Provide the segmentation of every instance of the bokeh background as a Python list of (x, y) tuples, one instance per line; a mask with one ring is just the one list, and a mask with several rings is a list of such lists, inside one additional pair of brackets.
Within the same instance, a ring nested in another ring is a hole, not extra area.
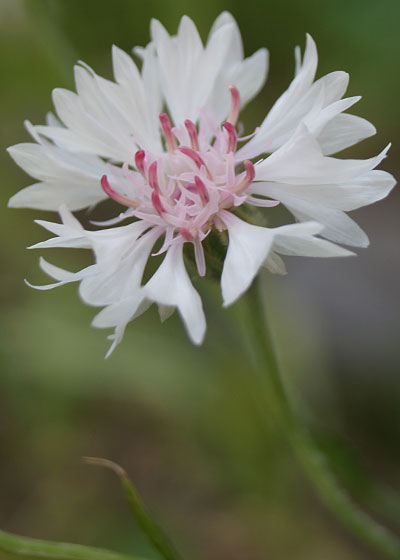
[[(120, 463), (128, 470), (153, 514), (170, 533), (186, 559), (201, 560), (287, 559), (305, 560), (353, 560), (378, 558), (341, 528), (315, 495), (272, 415), (257, 414), (257, 380), (250, 366), (244, 302), (222, 311), (218, 289), (205, 281), (198, 285), (205, 299), (209, 328), (204, 347), (191, 347), (176, 316), (162, 326), (153, 310), (129, 326), (123, 344), (107, 362), (102, 359), (108, 347), (104, 332), (89, 327), (94, 311), (80, 303), (74, 285), (41, 294), (24, 286), (24, 277), (41, 284), (47, 280), (37, 267), (38, 254), (24, 248), (47, 237), (32, 219), (50, 217), (44, 212), (6, 209), (8, 197), (31, 181), (7, 156), (5, 147), (29, 139), (22, 122), (25, 118), (40, 124), (51, 107), (51, 89), (59, 86), (73, 88), (72, 64), (80, 58), (104, 75), (111, 77), (110, 45), (114, 43), (126, 50), (147, 43), (150, 17), (158, 17), (172, 33), (184, 12), (194, 18), (204, 39), (215, 17), (226, 8), (239, 20), (247, 55), (264, 45), (270, 49), (271, 63), (268, 84), (242, 116), (248, 130), (255, 126), (292, 78), (294, 45), (304, 45), (307, 30), (316, 40), (320, 55), (319, 76), (332, 70), (345, 69), (351, 74), (349, 95), (364, 95), (353, 111), (375, 123), (379, 134), (347, 152), (350, 157), (372, 157), (392, 139), (393, 146), (383, 167), (395, 174), (400, 172), (399, 34), (400, 4), (397, 0), (282, 0), (278, 2), (226, 0), (112, 0), (0, 0), (1, 221), (0, 324), (0, 527), (30, 536), (102, 546), (156, 558), (132, 521), (113, 474), (81, 464), (81, 455), (107, 457)], [(400, 523), (399, 416), (400, 386), (400, 257), (399, 192), (394, 192), (387, 200), (353, 214), (370, 236), (372, 246), (353, 259), (333, 260), (291, 259), (288, 276), (264, 278), (267, 301), (288, 384), (302, 414), (327, 454), (342, 484), (369, 513), (398, 532)], [(62, 250), (46, 253), (50, 261), (77, 270), (88, 256)]]

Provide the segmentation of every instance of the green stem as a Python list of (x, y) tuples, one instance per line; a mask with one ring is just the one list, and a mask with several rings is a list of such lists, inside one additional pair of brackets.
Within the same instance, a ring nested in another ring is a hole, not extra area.
[(281, 372), (272, 336), (267, 323), (264, 305), (259, 285), (255, 282), (247, 295), (249, 308), (251, 314), (249, 322), (252, 328), (252, 338), (257, 354), (262, 383), (267, 385), (266, 389), (271, 393), (277, 407), (282, 426), (289, 440), (304, 468), (310, 481), (318, 491), (322, 500), (334, 515), (353, 533), (366, 543), (372, 546), (386, 558), (393, 560), (400, 560), (400, 542), (397, 537), (384, 527), (380, 525), (353, 503), (330, 470), (324, 456), (316, 446), (311, 436), (294, 412), (282, 378)]
[(89, 457), (85, 457), (84, 461), (88, 464), (105, 467), (110, 469), (117, 474), (120, 479), (125, 495), (126, 500), (137, 523), (149, 541), (158, 551), (165, 560), (181, 560), (181, 557), (174, 547), (167, 535), (163, 531), (154, 521), (144, 506), (136, 490), (124, 469), (112, 461), (105, 459)]
[(4, 553), (8, 556), (23, 557), (34, 560), (132, 560), (144, 560), (136, 557), (121, 554), (103, 549), (74, 544), (53, 542), (35, 539), (19, 536), (4, 532), (0, 530), (0, 554)]

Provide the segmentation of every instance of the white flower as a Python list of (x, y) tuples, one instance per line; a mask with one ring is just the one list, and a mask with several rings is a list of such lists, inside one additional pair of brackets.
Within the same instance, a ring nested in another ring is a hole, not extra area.
[[(224, 11), (214, 23), (205, 48), (191, 19), (182, 17), (177, 36), (171, 37), (157, 20), (151, 23), (152, 42), (134, 52), (143, 60), (140, 72), (131, 57), (116, 47), (112, 48), (115, 82), (104, 80), (83, 63), (75, 67), (77, 94), (56, 88), (52, 95), (59, 120), (49, 114), (47, 126), (27, 126), (36, 143), (19, 144), (8, 150), (17, 163), (40, 182), (21, 190), (10, 201), (10, 206), (60, 210), (62, 224), (42, 221), (38, 222), (57, 236), (34, 247), (76, 247), (93, 249), (96, 263), (74, 274), (41, 260), (41, 267), (57, 281), (41, 290), (77, 280), (83, 301), (103, 308), (92, 323), (98, 327), (115, 329), (111, 351), (122, 338), (126, 324), (156, 302), (163, 320), (177, 308), (193, 343), (201, 344), (206, 326), (201, 300), (186, 271), (182, 253), (192, 244), (199, 277), (207, 273), (204, 240), (215, 232), (227, 232), (229, 240), (220, 280), (224, 304), (232, 304), (249, 286), (262, 265), (276, 273), (286, 272), (280, 254), (327, 257), (353, 254), (331, 241), (366, 247), (369, 238), (345, 212), (384, 198), (395, 184), (392, 175), (375, 169), (387, 152), (366, 160), (336, 159), (330, 155), (374, 134), (376, 129), (364, 119), (343, 112), (360, 98), (342, 98), (348, 85), (348, 74), (336, 71), (314, 82), (318, 56), (314, 42), (309, 35), (302, 62), (296, 48), (296, 76), (285, 93), (279, 98), (257, 130), (245, 139), (238, 136), (237, 125), (241, 106), (258, 93), (266, 77), (268, 57), (264, 48), (244, 60), (240, 32), (232, 16)], [(130, 218), (130, 224), (87, 232), (70, 212), (91, 206), (109, 196), (126, 208), (120, 215), (100, 225), (111, 226)], [(271, 229), (243, 221), (242, 205), (264, 207), (267, 214), (280, 202), (288, 208), (298, 222)], [(148, 281), (143, 281), (144, 268), (153, 255), (165, 254), (160, 265)]]

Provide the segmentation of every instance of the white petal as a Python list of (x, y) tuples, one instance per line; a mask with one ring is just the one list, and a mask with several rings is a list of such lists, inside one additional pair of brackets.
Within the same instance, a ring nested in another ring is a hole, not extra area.
[(62, 129), (63, 125), (62, 124), (56, 116), (51, 111), (46, 114), (46, 123), (48, 126), (61, 127)]
[(290, 224), (282, 227), (274, 228), (274, 238), (273, 249), (279, 253), (285, 255), (295, 255), (313, 257), (341, 257), (354, 255), (354, 253), (335, 244), (315, 236), (321, 233), (324, 229), (322, 225), (315, 222), (305, 222), (300, 224)]
[(343, 97), (347, 89), (349, 81), (349, 73), (342, 71), (334, 71), (324, 76), (315, 82), (317, 84), (320, 82), (324, 84), (325, 98), (325, 106), (335, 102)]
[(225, 12), (218, 19), (212, 29), (205, 47), (204, 48), (194, 23), (186, 15), (182, 19), (176, 37), (170, 37), (162, 25), (154, 20), (151, 28), (153, 40), (157, 51), (161, 76), (161, 83), (167, 104), (176, 125), (181, 124), (185, 119), (198, 120), (201, 109), (207, 109), (218, 122), (227, 117), (230, 105), (229, 85), (233, 84), (238, 88), (244, 104), (259, 91), (265, 79), (267, 63), (267, 53), (263, 48), (250, 58), (243, 60), (243, 51), (239, 29), (233, 17)]
[(89, 232), (85, 231), (78, 220), (71, 213), (66, 206), (61, 206), (59, 211), (62, 220), (62, 224), (41, 220), (36, 220), (36, 223), (58, 236), (45, 241), (41, 242), (29, 247), (30, 249), (35, 248), (68, 247), (79, 248), (91, 248), (91, 242), (89, 236)]
[[(142, 291), (141, 284), (144, 269), (154, 244), (160, 233), (156, 230), (152, 230), (138, 239), (135, 239), (135, 233), (132, 227), (128, 231), (117, 232), (125, 228), (114, 228), (112, 235), (100, 236), (99, 233), (108, 233), (111, 229), (104, 232), (95, 232), (91, 237), (97, 265), (96, 274), (85, 279), (80, 285), (79, 292), (84, 301), (92, 305), (107, 305), (115, 303), (127, 298), (136, 297), (136, 293)], [(145, 226), (140, 221), (130, 225), (138, 225), (136, 231), (137, 235)]]
[(92, 322), (92, 326), (99, 328), (104, 328), (115, 327), (114, 335), (107, 337), (113, 341), (105, 357), (107, 359), (115, 349), (118, 344), (122, 341), (127, 324), (139, 316), (147, 310), (149, 306), (149, 302), (143, 300), (142, 293), (138, 291), (134, 296), (123, 300), (115, 304), (110, 305), (105, 308), (96, 315)]
[(165, 322), (168, 318), (172, 316), (172, 315), (175, 311), (175, 307), (171, 306), (168, 306), (160, 304), (158, 306), (159, 314), (161, 322)]
[(99, 177), (106, 172), (107, 168), (102, 160), (97, 157), (85, 154), (80, 154), (72, 153), (49, 144), (43, 145), (32, 143), (23, 143), (9, 147), (7, 150), (16, 163), (30, 175), (40, 180), (64, 178), (72, 182), (85, 178), (99, 180)]
[(231, 25), (234, 27), (234, 31), (229, 51), (229, 56), (231, 61), (235, 62), (243, 59), (244, 52), (243, 51), (243, 46), (240, 31), (235, 19), (229, 11), (223, 11), (217, 18), (213, 24), (209, 34), (208, 43), (212, 36), (221, 28), (225, 25)]
[(53, 91), (53, 100), (58, 114), (67, 128), (62, 128), (58, 126), (35, 126), (37, 132), (50, 139), (59, 146), (72, 152), (80, 152), (99, 155), (103, 157), (123, 162), (127, 161), (133, 163), (133, 155), (138, 148), (134, 138), (138, 138), (145, 146), (158, 147), (159, 143), (157, 130), (154, 126), (154, 121), (146, 121), (147, 107), (135, 105), (135, 97), (131, 91), (127, 92), (120, 86), (95, 75), (90, 69), (77, 67), (76, 74), (79, 96), (67, 90), (57, 89)]
[(271, 248), (273, 240), (273, 231), (270, 229), (249, 224), (241, 220), (228, 212), (224, 211), (219, 214), (228, 229), (229, 239), (228, 250), (225, 259), (221, 279), (221, 284), (224, 306), (230, 305), (249, 287), (262, 264), (265, 260)]
[(203, 47), (195, 25), (188, 17), (184, 16), (181, 21), (177, 37), (171, 38), (159, 21), (153, 20), (151, 26), (151, 32), (158, 56), (163, 92), (175, 124), (179, 124), (187, 118), (193, 119), (194, 115), (191, 106), (193, 106), (193, 98), (198, 95), (196, 79), (196, 75), (203, 52)]
[(353, 145), (375, 134), (377, 129), (367, 120), (357, 116), (346, 114), (339, 114), (329, 121), (321, 131), (318, 136), (318, 140), (325, 155), (333, 154)]
[(124, 325), (124, 327), (133, 319), (139, 307), (143, 301), (143, 294), (141, 290), (137, 290), (131, 297), (121, 300), (116, 303), (109, 305), (100, 311), (94, 318), (91, 325), (98, 328), (108, 328), (120, 325)]
[(284, 262), (278, 254), (272, 249), (271, 250), (264, 262), (262, 266), (269, 270), (271, 273), (283, 275), (287, 273), (286, 267)]
[(216, 20), (210, 32), (207, 47), (211, 51), (216, 49), (212, 45), (214, 35), (225, 26), (229, 26), (230, 32), (229, 36), (230, 40), (229, 47), (226, 52), (225, 59), (214, 81), (214, 86), (207, 104), (207, 108), (219, 123), (228, 116), (231, 100), (229, 92), (229, 86), (234, 85), (239, 89), (242, 107), (257, 94), (265, 82), (268, 68), (268, 53), (267, 49), (261, 49), (248, 58), (243, 60), (244, 55), (242, 41), (238, 26), (232, 15), (224, 11)]
[(181, 244), (171, 245), (161, 265), (149, 281), (144, 288), (145, 294), (148, 299), (165, 306), (176, 307), (180, 314), (189, 335), (193, 343), (197, 344), (201, 344), (205, 335), (206, 325), (201, 299), (198, 293), (194, 288), (190, 280), (184, 265)]
[(304, 56), (301, 67), (297, 72), (295, 77), (288, 89), (277, 101), (270, 113), (276, 113), (275, 119), (279, 120), (279, 117), (284, 115), (288, 107), (292, 108), (301, 97), (310, 87), (314, 79), (317, 67), (318, 57), (316, 46), (314, 41), (308, 33), (306, 36), (306, 46)]
[(141, 77), (136, 65), (131, 57), (125, 52), (113, 44), (112, 50), (113, 66), (115, 80), (121, 84), (130, 84), (133, 90), (141, 87)]
[(321, 235), (333, 241), (350, 245), (364, 247), (368, 245), (368, 237), (354, 221), (343, 212), (350, 211), (383, 199), (390, 191), (396, 183), (395, 179), (388, 173), (380, 170), (372, 170), (341, 184), (306, 184), (300, 185), (276, 183), (254, 183), (251, 188), (251, 192), (279, 200), (289, 209), (298, 220), (302, 221), (312, 219), (324, 224), (325, 228)]
[(369, 244), (369, 240), (366, 234), (355, 221), (342, 211), (333, 209), (319, 205), (313, 205), (305, 203), (299, 203), (295, 205), (292, 203), (286, 205), (298, 221), (306, 221), (312, 219), (317, 220), (325, 226), (321, 235), (332, 241), (343, 244), (358, 247), (367, 247)]
[[(276, 193), (276, 197), (288, 208), (298, 221), (304, 221), (315, 220), (324, 225), (324, 229), (321, 233), (322, 236), (335, 242), (342, 243), (347, 245), (365, 247), (369, 244), (368, 238), (364, 231), (343, 211), (335, 207), (330, 206), (328, 200), (324, 201), (323, 186), (321, 191), (319, 186), (299, 186), (299, 191), (302, 190), (308, 194), (302, 197), (300, 191), (298, 195), (295, 191), (297, 186), (272, 184), (268, 184), (263, 190), (264, 196), (275, 196), (271, 193)], [(315, 188), (316, 200), (313, 200), (313, 192)], [(336, 206), (340, 203), (340, 199), (338, 199)], [(319, 196), (322, 201), (318, 202)]]
[[(219, 123), (228, 114), (230, 106), (230, 100), (229, 85), (231, 85), (232, 74), (241, 61), (239, 60), (232, 62), (231, 55), (235, 48), (231, 51), (231, 46), (235, 44), (237, 25), (232, 23), (227, 23), (210, 36), (199, 68), (198, 79), (202, 94), (198, 99), (196, 119), (198, 118), (200, 109), (205, 108), (210, 111), (214, 119)], [(218, 112), (223, 104), (222, 114)]]
[(261, 48), (252, 55), (241, 62), (232, 72), (230, 78), (232, 83), (238, 88), (241, 98), (241, 104), (243, 106), (254, 97), (260, 90), (264, 84), (267, 76), (269, 57), (268, 49)]
[(161, 94), (159, 80), (156, 73), (158, 69), (153, 45), (149, 45), (143, 51), (143, 60), (142, 75), (140, 75), (136, 65), (130, 56), (114, 45), (112, 49), (114, 72), (118, 85), (96, 76), (102, 88), (106, 88), (105, 93), (113, 103), (120, 107), (120, 112), (128, 121), (131, 129), (130, 133), (139, 139), (144, 148), (159, 151), (161, 147), (160, 143), (158, 118), (161, 108)]
[(75, 273), (62, 269), (52, 264), (47, 261), (42, 257), (40, 257), (39, 264), (42, 270), (47, 274), (60, 282), (64, 283), (69, 282), (80, 280), (85, 277), (91, 274), (95, 266), (91, 265)]
[[(60, 248), (84, 248), (86, 249), (91, 247), (90, 242), (87, 236), (77, 237), (79, 236), (72, 236), (70, 237), (64, 236), (62, 237), (58, 237), (52, 238), (42, 242), (37, 243), (28, 247), (28, 249)], [(45, 227), (46, 222), (37, 222), (44, 227)]]
[(291, 140), (260, 163), (255, 166), (256, 180), (262, 180), (293, 184), (321, 184), (340, 183), (352, 180), (376, 167), (386, 155), (390, 144), (376, 157), (364, 160), (340, 159), (324, 156), (318, 143), (304, 125), (300, 125), (298, 130)]
[(88, 153), (94, 153), (107, 158), (113, 158), (119, 161), (129, 161), (132, 159), (131, 150), (135, 150), (135, 144), (125, 135), (121, 136), (114, 126), (108, 128), (106, 123), (99, 121), (84, 108), (82, 101), (78, 95), (70, 91), (62, 89), (55, 89), (53, 92), (53, 101), (58, 115), (68, 129), (66, 130), (56, 127), (38, 127), (38, 130), (44, 135), (60, 143), (64, 143), (65, 147), (76, 146), (75, 151), (82, 151)]
[(63, 201), (73, 212), (96, 204), (104, 199), (104, 193), (98, 192), (98, 186), (89, 182), (83, 182), (81, 187), (74, 188), (67, 182), (52, 182), (48, 181), (34, 184), (23, 189), (9, 199), (8, 206), (14, 208), (32, 208), (44, 210), (56, 211)]
[(290, 255), (314, 257), (336, 257), (353, 256), (353, 253), (337, 245), (315, 236), (321, 233), (323, 229), (322, 225), (315, 222), (305, 222), (300, 224), (290, 224), (282, 227), (274, 228), (274, 236), (273, 247), (263, 264), (270, 272), (278, 274), (286, 274), (286, 269), (284, 263), (277, 253), (285, 255)]
[(132, 59), (125, 53), (114, 46), (113, 51), (114, 70), (118, 83), (111, 82), (96, 75), (84, 62), (74, 68), (78, 95), (66, 90), (54, 89), (53, 98), (57, 113), (68, 129), (57, 126), (37, 127), (38, 131), (59, 145), (72, 151), (81, 151), (87, 153), (96, 153), (104, 157), (122, 161), (132, 161), (136, 146), (132, 137), (136, 137), (146, 149), (160, 150), (157, 116), (152, 110), (153, 106), (149, 101), (153, 102), (159, 89), (153, 84), (155, 91), (150, 94), (145, 89), (143, 80)]
[(325, 126), (338, 115), (350, 107), (361, 99), (360, 95), (342, 99), (334, 102), (313, 114), (306, 116), (303, 120), (303, 122), (314, 136), (318, 136)]
[(89, 275), (93, 272), (94, 267), (92, 266), (87, 267), (75, 273), (62, 269), (48, 262), (41, 257), (39, 261), (40, 266), (44, 272), (53, 278), (57, 280), (57, 282), (51, 284), (43, 285), (34, 285), (29, 282), (25, 279), (25, 283), (30, 287), (38, 290), (45, 291), (69, 283), (79, 281)]
[(183, 17), (176, 37), (169, 37), (160, 23), (153, 23), (152, 32), (159, 60), (161, 75), (161, 82), (166, 100), (173, 119), (177, 126), (186, 119), (198, 120), (200, 109), (204, 107), (209, 99), (215, 83), (225, 61), (234, 31), (234, 26), (230, 24), (222, 26), (211, 36), (206, 48), (204, 49), (194, 23), (187, 17)]
[(257, 95), (265, 82), (267, 76), (268, 64), (268, 51), (265, 49), (261, 49), (245, 60), (238, 60), (229, 67), (225, 62), (215, 81), (214, 87), (207, 105), (207, 108), (218, 122), (223, 121), (227, 116), (229, 112), (231, 101), (229, 90), (230, 85), (236, 86), (239, 91), (241, 100), (241, 107), (245, 106), (247, 102)]
[(275, 103), (279, 106), (279, 110), (275, 110), (275, 106), (272, 108), (252, 139), (237, 152), (236, 157), (240, 160), (248, 158), (252, 158), (260, 154), (274, 152), (289, 140), (293, 135), (300, 123), (304, 123), (315, 126), (324, 107), (326, 94), (323, 81), (318, 81), (304, 93), (291, 105), (284, 104), (280, 109), (279, 100)]
[[(317, 66), (318, 58), (316, 46), (311, 36), (307, 34), (306, 41), (306, 49), (301, 67), (296, 74), (288, 89), (276, 102), (270, 111), (262, 126), (268, 126), (270, 129), (282, 120), (287, 120), (288, 113), (298, 106), (304, 95), (308, 94), (314, 79)], [(314, 84), (314, 91), (318, 92), (321, 88)]]
[(315, 44), (309, 35), (307, 38), (307, 45), (303, 63), (301, 63), (299, 48), (296, 49), (296, 72), (295, 77), (288, 89), (276, 102), (266, 117), (253, 138), (237, 152), (237, 159), (242, 160), (254, 157), (263, 153), (271, 153), (277, 150), (291, 137), (302, 121), (313, 134), (319, 134), (329, 121), (339, 113), (345, 110), (359, 99), (355, 97), (344, 100), (340, 100), (346, 90), (349, 78), (347, 73), (339, 71), (330, 73), (313, 83), (317, 61), (317, 56)]
[(372, 170), (367, 173), (356, 178), (351, 182), (341, 184), (309, 185), (293, 185), (273, 183), (255, 183), (252, 185), (251, 192), (271, 198), (276, 198), (284, 204), (291, 204), (296, 205), (297, 201), (304, 201), (311, 204), (324, 205), (333, 209), (347, 211), (351, 211), (378, 201), (386, 197), (394, 186), (396, 182), (392, 175), (382, 170)]
[(153, 43), (149, 43), (141, 52), (142, 64), (142, 79), (147, 101), (148, 111), (150, 120), (154, 119), (155, 128), (158, 130), (159, 125), (158, 116), (161, 112), (163, 102), (161, 88), (158, 62), (156, 54), (155, 46)]
[(41, 181), (22, 190), (12, 197), (9, 202), (10, 207), (30, 207), (48, 210), (57, 210), (61, 204), (66, 204), (70, 209), (75, 210), (93, 205), (106, 198), (100, 184), (100, 177), (109, 170), (101, 159), (93, 155), (72, 153), (48, 143), (37, 144), (31, 143), (24, 143), (8, 148), (9, 153), (19, 166), (32, 176)]
[(96, 79), (96, 75), (90, 67), (84, 66), (76, 65), (74, 71), (77, 93), (83, 109), (86, 113), (95, 119), (96, 123), (101, 123), (107, 131), (115, 133), (118, 137), (122, 137), (131, 133), (129, 125), (129, 115), (121, 114), (120, 101), (118, 94), (120, 88), (114, 83), (107, 80)]
[(113, 262), (116, 258), (120, 259), (129, 253), (137, 239), (149, 228), (148, 224), (143, 220), (139, 220), (130, 224), (123, 226), (90, 232), (85, 232), (89, 235), (96, 257), (96, 261), (107, 269), (109, 265), (109, 262)]

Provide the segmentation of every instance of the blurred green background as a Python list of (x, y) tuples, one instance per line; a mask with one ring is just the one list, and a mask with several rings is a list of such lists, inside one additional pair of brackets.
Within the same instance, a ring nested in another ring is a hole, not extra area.
[[(50, 216), (36, 211), (6, 209), (8, 197), (31, 181), (5, 153), (6, 146), (29, 140), (22, 123), (25, 118), (40, 124), (51, 107), (51, 89), (60, 86), (73, 89), (72, 64), (81, 58), (104, 76), (111, 76), (110, 46), (114, 43), (126, 50), (148, 43), (150, 17), (158, 17), (172, 33), (184, 12), (194, 18), (204, 38), (220, 11), (228, 8), (239, 21), (247, 54), (265, 45), (270, 50), (271, 62), (268, 84), (242, 116), (248, 130), (255, 126), (292, 78), (294, 45), (304, 45), (305, 32), (311, 32), (320, 50), (319, 75), (341, 68), (351, 74), (349, 95), (364, 95), (353, 111), (373, 121), (379, 134), (349, 151), (349, 156), (372, 157), (392, 139), (393, 146), (383, 168), (395, 174), (400, 170), (399, 36), (400, 4), (399, 0), (269, 1), (127, 0), (0, 0), (0, 68), (2, 203), (0, 209), (2, 227), (0, 289), (2, 308), (0, 319), (0, 525), (3, 529), (32, 536), (108, 547), (156, 558), (131, 521), (113, 474), (81, 464), (81, 455), (106, 457), (121, 463), (130, 473), (151, 511), (171, 534), (186, 559), (201, 560), (287, 559), (306, 560), (353, 560), (378, 558), (347, 534), (319, 502), (272, 416), (267, 423), (256, 405), (257, 382), (250, 365), (244, 302), (222, 311), (218, 289), (202, 281), (198, 286), (204, 296), (209, 328), (205, 344), (200, 349), (191, 346), (176, 316), (161, 326), (154, 309), (128, 327), (123, 343), (108, 361), (103, 359), (108, 343), (103, 332), (89, 328), (94, 311), (80, 303), (74, 285), (41, 294), (24, 286), (23, 277), (39, 284), (48, 281), (36, 266), (39, 254), (23, 249), (47, 236), (32, 220)], [(387, 200), (354, 214), (371, 237), (371, 247), (352, 260), (287, 259), (289, 274), (285, 277), (265, 277), (265, 291), (290, 390), (342, 483), (366, 510), (396, 531), (400, 525), (399, 414), (400, 388), (399, 222), (400, 196), (396, 191)], [(77, 269), (88, 257), (75, 252), (48, 252), (47, 257), (61, 266)]]

